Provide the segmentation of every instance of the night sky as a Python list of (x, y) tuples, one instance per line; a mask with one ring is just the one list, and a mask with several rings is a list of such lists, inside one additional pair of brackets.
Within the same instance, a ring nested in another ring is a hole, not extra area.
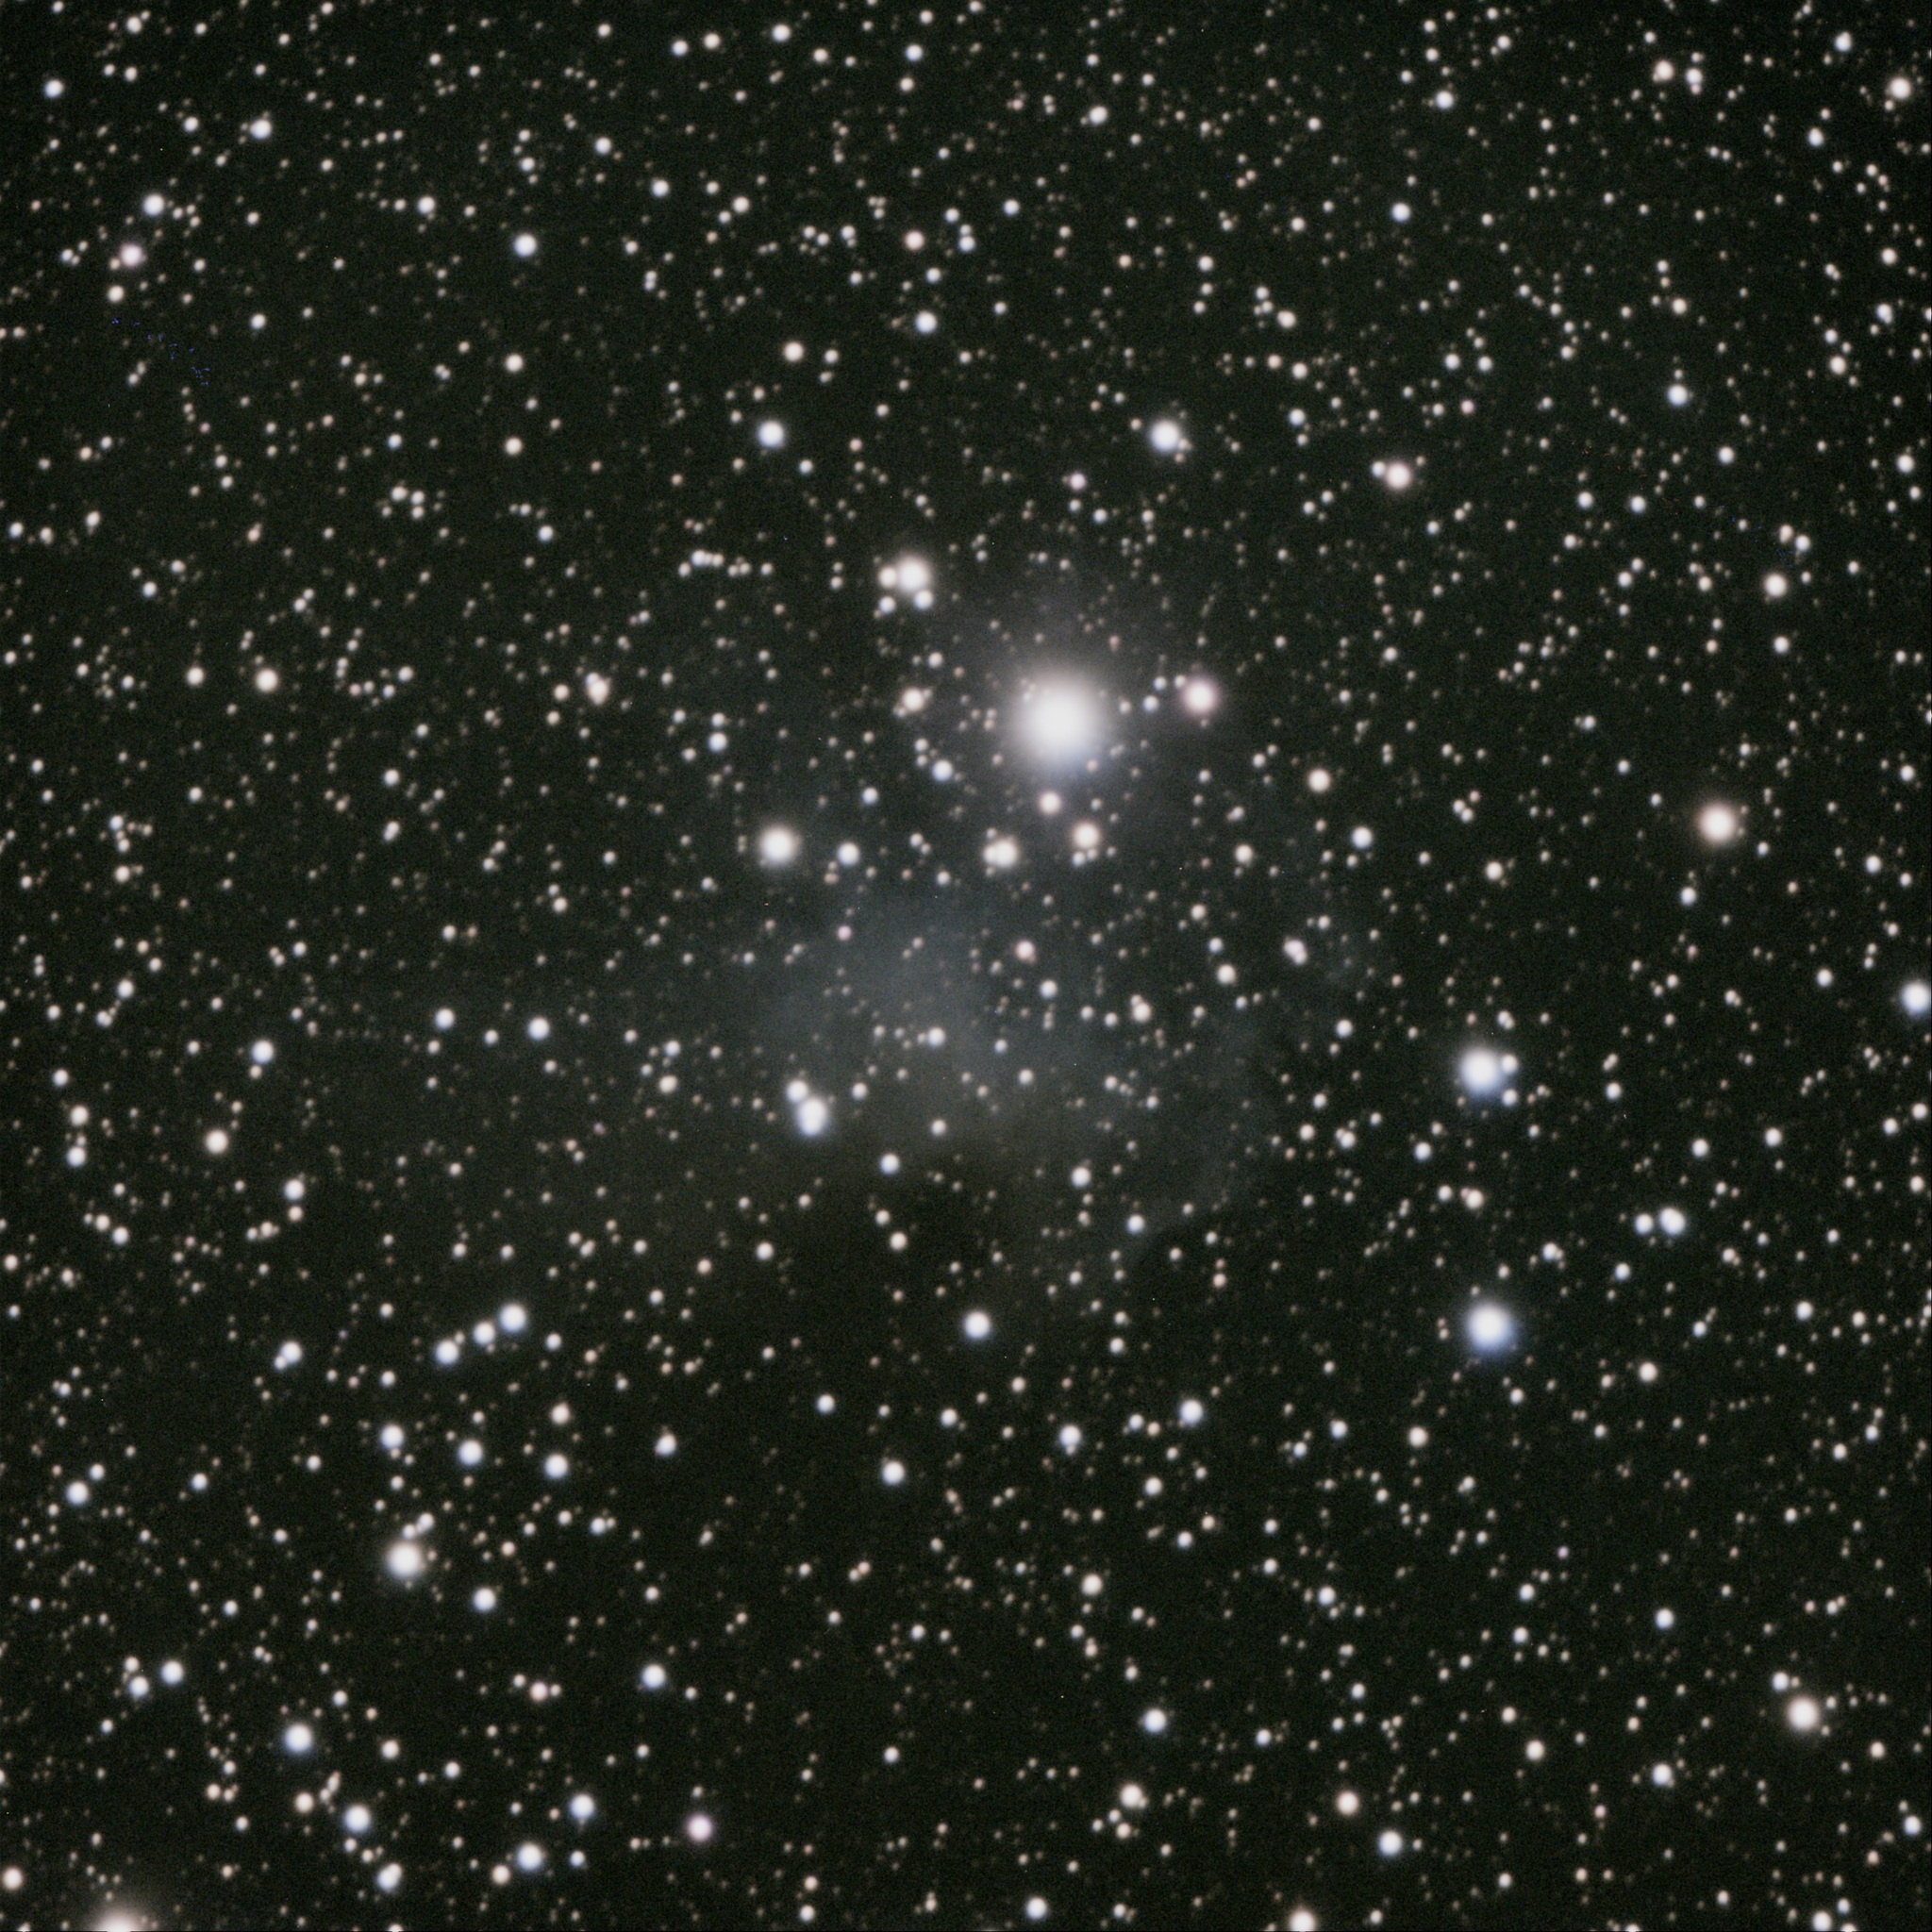
[(1909, 7), (1462, 5), (448, 8), (258, 0), (125, 13), (37, 0), (0, 12), (0, 1919), (27, 1925), (1908, 1926), (1928, 1915), (1927, 1247), (1928, 21)]

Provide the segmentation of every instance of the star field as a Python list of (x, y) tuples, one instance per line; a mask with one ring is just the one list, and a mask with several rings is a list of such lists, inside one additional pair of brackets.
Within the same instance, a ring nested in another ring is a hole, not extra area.
[(1923, 22), (1900, 14), (1665, 5), (1609, 19), (1541, 6), (672, 8), (233, 4), (120, 14), (40, 1), (10, 12), (0, 475), (0, 1919), (24, 1925), (1917, 1925), (1932, 1911), (1927, 1780), (1927, 184)]

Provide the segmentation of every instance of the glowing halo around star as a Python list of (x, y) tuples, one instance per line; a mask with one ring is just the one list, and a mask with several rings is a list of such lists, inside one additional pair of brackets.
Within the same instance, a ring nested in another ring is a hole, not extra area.
[(1507, 1346), (1515, 1335), (1515, 1324), (1507, 1311), (1496, 1303), (1485, 1301), (1475, 1304), (1467, 1317), (1467, 1331), (1472, 1344), (1484, 1354), (1494, 1353)]
[(1196, 675), (1187, 680), (1180, 691), (1183, 706), (1190, 714), (1198, 718), (1204, 718), (1212, 713), (1219, 706), (1221, 695), (1219, 689), (1211, 680), (1204, 676)]
[(760, 858), (767, 866), (778, 867), (788, 865), (798, 857), (801, 842), (796, 833), (788, 826), (774, 824), (766, 828), (759, 837), (758, 847)]
[(1027, 694), (1021, 718), (1024, 737), (1037, 755), (1051, 761), (1071, 761), (1084, 758), (1093, 748), (1098, 729), (1096, 708), (1087, 693), (1071, 684), (1053, 684)]
[(1702, 837), (1709, 845), (1720, 846), (1733, 842), (1740, 829), (1738, 809), (1726, 803), (1718, 801), (1707, 805), (1698, 816), (1698, 828)]
[(1467, 1052), (1462, 1058), (1459, 1071), (1463, 1084), (1472, 1094), (1489, 1093), (1500, 1087), (1503, 1078), (1501, 1059), (1491, 1049), (1477, 1047)]
[(1458, 1076), (1466, 1093), (1473, 1098), (1487, 1098), (1503, 1091), (1519, 1069), (1515, 1056), (1501, 1053), (1489, 1045), (1475, 1044), (1464, 1053), (1458, 1064)]

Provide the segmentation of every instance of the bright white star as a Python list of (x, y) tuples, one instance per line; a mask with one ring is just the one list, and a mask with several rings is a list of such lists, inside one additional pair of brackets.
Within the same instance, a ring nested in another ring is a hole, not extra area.
[(1495, 1303), (1479, 1303), (1471, 1312), (1468, 1321), (1468, 1332), (1474, 1345), (1487, 1353), (1506, 1346), (1513, 1335), (1513, 1324), (1507, 1312)]
[(1069, 685), (1047, 687), (1028, 696), (1024, 713), (1024, 732), (1038, 754), (1058, 760), (1078, 758), (1088, 751), (1095, 735), (1096, 723), (1092, 705), (1084, 693)]

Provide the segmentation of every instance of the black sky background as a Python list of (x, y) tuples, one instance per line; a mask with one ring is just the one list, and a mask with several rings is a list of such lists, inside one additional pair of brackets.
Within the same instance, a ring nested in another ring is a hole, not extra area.
[[(7, 221), (0, 225), (0, 1450), (8, 1539), (0, 1642), (0, 1914), (32, 1924), (1919, 1924), (1926, 1919), (1926, 435), (1925, 21), (1875, 8), (659, 8), (258, 6), (127, 13), (41, 4), (0, 10)], [(1087, 693), (1091, 760), (1042, 764), (1024, 729), (1030, 692), (1058, 678)], [(1468, 1049), (1511, 1057), (1507, 1092), (1469, 1091)], [(931, 572), (929, 609), (881, 591), (908, 557)], [(1476, 1296), (1507, 1312), (1506, 1346), (1472, 1344)]]

